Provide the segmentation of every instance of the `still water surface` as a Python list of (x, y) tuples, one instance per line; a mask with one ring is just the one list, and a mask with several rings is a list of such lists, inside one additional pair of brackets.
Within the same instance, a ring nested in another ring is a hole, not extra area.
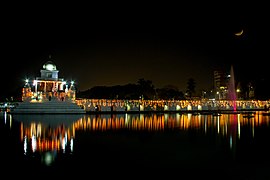
[(259, 111), (250, 116), (244, 113), (230, 114), (222, 114), (218, 116), (211, 114), (183, 114), (177, 113), (129, 114), (67, 115), (13, 115), (5, 113), (1, 113), (0, 133), (2, 141), (1, 146), (2, 166), (2, 172), (6, 172), (7, 176), (19, 175), (38, 177), (86, 177), (131, 177), (148, 175), (152, 177), (167, 176), (171, 175), (181, 177), (212, 177), (228, 179), (259, 179), (270, 178), (270, 118)]

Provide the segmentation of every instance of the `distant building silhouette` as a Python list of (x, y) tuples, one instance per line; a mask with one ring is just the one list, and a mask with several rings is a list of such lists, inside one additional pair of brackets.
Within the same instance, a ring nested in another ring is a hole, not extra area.
[(223, 71), (219, 69), (220, 70), (215, 70), (214, 73), (214, 88), (215, 98), (218, 99), (226, 99), (227, 95), (228, 85), (227, 87), (228, 83), (228, 75)]

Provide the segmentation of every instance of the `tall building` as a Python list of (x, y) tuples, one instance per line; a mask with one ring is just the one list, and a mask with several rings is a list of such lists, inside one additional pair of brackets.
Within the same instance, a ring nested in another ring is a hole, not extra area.
[(228, 79), (228, 75), (221, 70), (215, 70), (214, 73), (214, 86), (215, 98), (218, 99), (225, 99), (227, 95), (227, 89)]

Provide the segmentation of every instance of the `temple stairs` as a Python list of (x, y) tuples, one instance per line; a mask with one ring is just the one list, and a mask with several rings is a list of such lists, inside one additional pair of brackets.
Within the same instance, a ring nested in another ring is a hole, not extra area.
[(79, 106), (74, 102), (72, 101), (37, 101), (35, 102), (20, 102), (16, 107), (12, 109), (11, 113), (14, 114), (82, 114), (87, 112), (81, 107)]

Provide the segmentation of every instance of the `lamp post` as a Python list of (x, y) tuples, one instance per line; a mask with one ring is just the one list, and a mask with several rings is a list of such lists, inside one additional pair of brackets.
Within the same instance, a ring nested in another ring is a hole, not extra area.
[(217, 99), (220, 100), (220, 92), (218, 91), (216, 92), (217, 96)]
[(235, 98), (240, 99), (239, 97), (240, 97), (241, 90), (238, 88), (237, 87), (236, 94), (237, 92), (237, 97)]

